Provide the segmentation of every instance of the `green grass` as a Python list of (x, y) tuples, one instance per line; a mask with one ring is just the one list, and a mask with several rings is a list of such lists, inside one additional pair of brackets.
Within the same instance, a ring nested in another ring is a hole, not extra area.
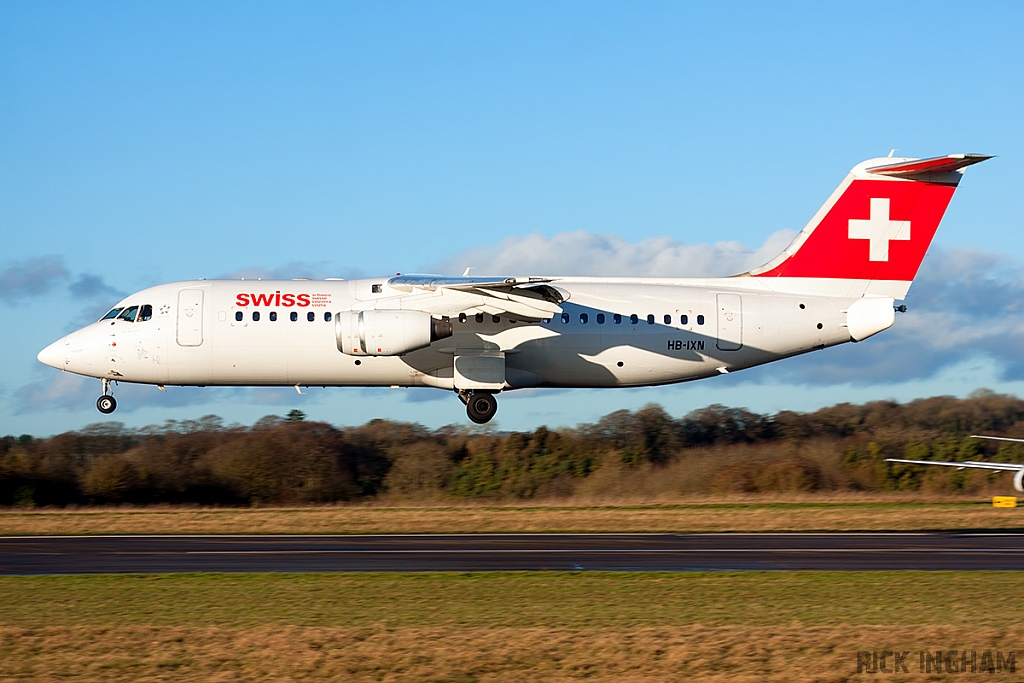
[(709, 626), (836, 625), (895, 625), (940, 624), (974, 627), (993, 627), (1024, 622), (1024, 605), (1011, 597), (1024, 594), (1024, 573), (1005, 572), (563, 573), (522, 573), (324, 574), (196, 574), (0, 577), (0, 625), (17, 627), (135, 625), (248, 627), (269, 624), (345, 627), (383, 624), (398, 626), (536, 627), (583, 628), (614, 623), (618, 627), (674, 626), (695, 623)]
[[(960, 649), (1016, 651), (1024, 637), (1024, 607), (1014, 597), (1024, 593), (1024, 572), (884, 572), (598, 573), (532, 572), (524, 573), (334, 574), (205, 574), (0, 577), (0, 681), (104, 683), (327, 680), (402, 683), (519, 683), (523, 681), (637, 683), (694, 680), (711, 683), (846, 683), (871, 677), (855, 674), (858, 650), (912, 651)], [(956, 680), (1017, 680), (1006, 673), (956, 675)], [(911, 658), (910, 676), (917, 679), (916, 657)]]

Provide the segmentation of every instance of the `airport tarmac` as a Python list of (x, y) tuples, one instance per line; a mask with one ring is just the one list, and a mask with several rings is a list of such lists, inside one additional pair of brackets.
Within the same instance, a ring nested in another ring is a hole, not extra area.
[(628, 534), (351, 535), (0, 536), (0, 574), (170, 573), (175, 572), (486, 571), (531, 570), (704, 571), (761, 570), (1016, 570), (1024, 568), (1024, 533), (825, 533)]

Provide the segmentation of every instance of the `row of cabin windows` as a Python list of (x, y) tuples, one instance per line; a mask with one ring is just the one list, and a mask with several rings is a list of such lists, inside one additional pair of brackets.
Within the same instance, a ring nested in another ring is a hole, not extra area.
[[(588, 313), (579, 313), (579, 320), (580, 324), (587, 324), (591, 318)], [(605, 324), (607, 316), (603, 313), (597, 313), (595, 319), (597, 324)], [(613, 324), (620, 324), (624, 321), (622, 314), (612, 314), (612, 320)], [(638, 314), (633, 314), (628, 317), (630, 324), (637, 325), (640, 321)], [(679, 318), (679, 324), (684, 326), (689, 324), (688, 314), (682, 314)], [(673, 325), (673, 317), (666, 313), (662, 318), (665, 325)], [(562, 313), (561, 322), (568, 325), (571, 319), (570, 313)], [(648, 314), (645, 321), (651, 325), (655, 324), (656, 319), (654, 314)], [(696, 325), (705, 325), (704, 315), (696, 315)], [(477, 313), (475, 317), (476, 323), (482, 323), (485, 315)], [(466, 314), (462, 312), (459, 316), (460, 323), (465, 323), (468, 319)], [(492, 316), (492, 322), (500, 323), (500, 316)], [(550, 322), (550, 319), (545, 319), (545, 322)], [(516, 320), (510, 320), (513, 324)]]
[[(579, 322), (582, 324), (588, 324), (590, 316), (586, 313), (579, 313)], [(606, 316), (602, 313), (598, 313), (595, 317), (597, 325), (606, 323)], [(636, 314), (632, 314), (628, 317), (630, 324), (635, 325), (639, 323), (641, 318)], [(623, 320), (623, 316), (619, 314), (612, 314), (612, 322), (615, 324), (621, 324)], [(679, 324), (684, 326), (689, 324), (688, 314), (681, 314), (679, 320)], [(654, 325), (657, 319), (653, 313), (646, 316), (646, 323), (650, 325)], [(663, 317), (663, 321), (665, 325), (673, 325), (673, 317), (666, 313)], [(567, 313), (561, 314), (561, 323), (568, 324), (572, 317)], [(704, 325), (706, 318), (702, 315), (696, 315), (696, 321), (697, 325)]]
[[(145, 318), (140, 316), (140, 320), (148, 320), (152, 314), (152, 306), (143, 306)], [(599, 312), (595, 317), (596, 324), (605, 324), (606, 320), (605, 314)], [(624, 321), (622, 314), (612, 314), (612, 320), (613, 324), (620, 324)], [(581, 324), (587, 324), (590, 316), (586, 313), (579, 313), (579, 320)], [(636, 325), (641, 321), (636, 313), (628, 317), (630, 324)], [(673, 325), (672, 315), (664, 314), (663, 321), (665, 325)], [(569, 313), (562, 313), (561, 318), (562, 324), (568, 324), (571, 320)], [(688, 325), (688, 315), (682, 313), (679, 320), (679, 325)], [(279, 315), (275, 310), (268, 313), (269, 321), (277, 321)], [(316, 313), (307, 311), (306, 317), (307, 321), (312, 322), (316, 320)], [(702, 315), (696, 315), (696, 325), (704, 325), (706, 318)], [(253, 322), (261, 320), (261, 314), (258, 310), (251, 313)], [(655, 314), (648, 314), (645, 321), (651, 325), (655, 324)], [(236, 311), (235, 320), (239, 322), (243, 321), (244, 315), (242, 311)], [(103, 318), (122, 317), (116, 314), (122, 309), (116, 309)], [(289, 316), (290, 320), (295, 323), (298, 319), (298, 312), (292, 311)], [(485, 315), (477, 313), (474, 318), (477, 323), (483, 323)], [(131, 316), (126, 319), (133, 322), (136, 306), (128, 310)], [(458, 316), (461, 323), (466, 323), (468, 319), (467, 314), (463, 313)], [(330, 322), (332, 318), (331, 312), (325, 312), (323, 317), (326, 322)], [(500, 316), (491, 316), (494, 323), (500, 323)], [(513, 319), (509, 320), (513, 323), (517, 321)], [(550, 318), (544, 321), (549, 322)]]
[[(468, 320), (467, 313), (459, 313), (459, 323), (466, 323)], [(478, 323), (483, 323), (485, 316), (481, 313), (477, 313), (475, 316), (475, 321)], [(492, 315), (491, 318), (493, 323), (500, 323), (501, 317), (496, 315)], [(514, 324), (517, 320), (509, 318), (509, 322)]]
[[(270, 321), (278, 321), (278, 311), (272, 311), (267, 314)], [(295, 311), (291, 311), (289, 317), (290, 321), (295, 322), (299, 320), (299, 314)], [(251, 315), (254, 322), (260, 321), (261, 317), (261, 312), (257, 311), (253, 311)], [(316, 318), (316, 314), (311, 311), (306, 314), (307, 321), (314, 322)], [(244, 315), (242, 311), (236, 311), (235, 316), (235, 320), (239, 322), (243, 321)], [(329, 312), (325, 312), (323, 317), (324, 321), (329, 322), (332, 320), (332, 314)]]
[(143, 305), (139, 306), (120, 307), (112, 309), (100, 320), (111, 320), (115, 319), (122, 320), (129, 322), (144, 322), (148, 321), (152, 318), (153, 312), (152, 305)]

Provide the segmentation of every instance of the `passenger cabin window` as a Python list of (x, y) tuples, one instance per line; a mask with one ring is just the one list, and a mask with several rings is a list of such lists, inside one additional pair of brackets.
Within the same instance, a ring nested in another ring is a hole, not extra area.
[(651, 325), (655, 324), (655, 316), (652, 314), (648, 314), (646, 320), (649, 325)]
[(371, 288), (373, 294), (378, 294), (382, 293), (382, 284), (373, 284)]
[(499, 323), (500, 323), (500, 316), (494, 315), (492, 317), (492, 322), (496, 324)]
[(260, 312), (256, 311), (255, 310), (252, 314), (252, 320), (255, 321), (259, 321), (260, 319)]
[(276, 311), (272, 311), (271, 313), (270, 311), (269, 317), (270, 321), (277, 321), (278, 316)]
[(664, 316), (664, 324), (669, 325), (671, 324), (672, 320), (671, 315), (667, 314), (665, 315)]
[(329, 312), (325, 312), (324, 317), (324, 318), (326, 322), (330, 322), (332, 318), (332, 314)]
[(468, 316), (464, 312), (459, 314), (459, 318), (458, 318), (460, 323), (466, 323), (468, 319)]
[(315, 313), (311, 312), (307, 312), (307, 319), (310, 323), (311, 322), (315, 321)]
[(239, 322), (243, 320), (243, 314), (240, 310), (235, 313), (235, 320)]
[(605, 316), (603, 313), (599, 313), (598, 315), (597, 313), (596, 320), (597, 324), (604, 324), (605, 322)]
[(688, 323), (688, 315), (684, 314), (680, 316), (680, 324), (683, 325), (687, 325)]
[(561, 318), (562, 323), (564, 324), (568, 324), (570, 320), (570, 315), (567, 313), (562, 313)]
[(484, 317), (482, 313), (477, 313), (475, 316), (475, 321), (478, 323), (483, 323), (483, 321)]
[(630, 317), (630, 323), (634, 325), (638, 323), (639, 319), (637, 314), (631, 314)]
[(101, 320), (113, 319), (117, 317), (124, 308), (114, 308), (105, 315)]
[(290, 321), (295, 322), (298, 320), (298, 313), (294, 311), (293, 310), (290, 314)]
[(581, 313), (580, 316), (580, 322), (583, 324), (587, 324), (589, 319), (587, 313)]
[(132, 306), (125, 309), (117, 318), (124, 320), (128, 322), (134, 322), (138, 313), (139, 306)]
[(613, 314), (613, 320), (614, 324), (621, 324), (622, 320), (622, 318), (621, 314)]
[(699, 325), (703, 325), (705, 321), (703, 315), (698, 315), (697, 318), (697, 324)]
[(152, 318), (153, 310), (152, 305), (143, 305), (140, 310), (138, 321), (143, 322), (148, 321)]

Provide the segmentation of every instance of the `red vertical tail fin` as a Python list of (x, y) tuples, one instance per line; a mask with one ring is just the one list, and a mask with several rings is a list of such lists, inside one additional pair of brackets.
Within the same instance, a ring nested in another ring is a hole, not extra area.
[(806, 291), (819, 287), (823, 293), (850, 297), (868, 295), (904, 298), (916, 274), (965, 168), (991, 156), (961, 154), (925, 159), (872, 159), (856, 166), (808, 224), (781, 255), (748, 275), (765, 278), (780, 278), (776, 285), (790, 285)]

